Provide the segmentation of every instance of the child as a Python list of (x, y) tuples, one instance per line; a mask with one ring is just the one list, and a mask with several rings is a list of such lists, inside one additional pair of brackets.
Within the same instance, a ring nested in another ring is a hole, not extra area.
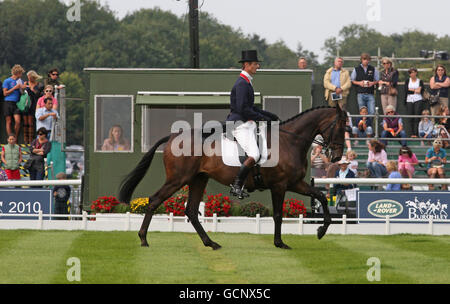
[[(387, 170), (389, 174), (388, 178), (400, 178), (402, 177), (400, 173), (397, 170), (397, 165), (396, 161), (393, 161), (391, 160), (387, 162), (386, 167)], [(401, 190), (401, 184), (388, 184), (386, 188), (387, 191), (397, 191)]]
[(5, 167), (5, 171), (9, 180), (20, 180), (20, 171), (19, 167), (22, 162), (22, 155), (20, 146), (16, 144), (16, 138), (15, 134), (9, 134), (8, 139), (8, 143), (2, 147), (1, 159)]
[[(427, 117), (425, 116), (430, 115), (430, 111), (426, 109), (422, 111), (422, 115), (424, 116), (420, 121), (418, 127), (418, 129), (419, 137), (424, 138), (430, 138), (435, 137), (436, 133), (434, 130), (434, 125), (432, 121)], [(421, 144), (423, 147), (424, 143), (422, 140)]]
[(352, 150), (348, 150), (346, 154), (346, 159), (350, 162), (349, 167), (350, 170), (354, 172), (355, 176), (359, 175), (358, 174), (357, 170), (358, 168), (358, 161), (356, 160), (357, 154)]
[[(358, 117), (355, 122), (355, 124), (352, 129), (353, 137), (365, 138), (366, 137), (372, 137), (373, 133), (372, 124), (372, 118), (365, 116), (368, 115), (368, 110), (366, 106), (362, 106), (360, 109), (359, 114), (363, 116), (362, 117)], [(354, 143), (357, 144), (357, 141)]]
[[(67, 201), (69, 200), (70, 196), (71, 190), (70, 186), (66, 185), (58, 185), (54, 187), (53, 191), (53, 195), (55, 199), (55, 214), (68, 214)], [(63, 180), (67, 178), (65, 173), (61, 172), (56, 175), (57, 180)], [(64, 219), (66, 218), (62, 218), (58, 217), (57, 219)]]
[(402, 176), (406, 178), (412, 178), (414, 174), (415, 170), (414, 166), (418, 165), (418, 160), (416, 156), (407, 145), (404, 147), (400, 148), (398, 160), (398, 169)]

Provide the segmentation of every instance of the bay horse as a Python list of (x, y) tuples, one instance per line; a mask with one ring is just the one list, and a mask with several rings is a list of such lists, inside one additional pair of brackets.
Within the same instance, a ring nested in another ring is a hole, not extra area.
[[(344, 145), (344, 137), (347, 114), (338, 107), (320, 107), (309, 109), (279, 124), (279, 156), (277, 165), (273, 167), (261, 167), (260, 171), (264, 184), (264, 188), (271, 191), (273, 210), (273, 217), (275, 225), (274, 234), (274, 245), (279, 248), (290, 249), (281, 239), (282, 207), (286, 191), (290, 191), (319, 200), (323, 208), (324, 214), (323, 226), (318, 227), (317, 236), (319, 240), (324, 236), (331, 221), (326, 197), (322, 192), (311, 186), (303, 180), (306, 175), (309, 149), (317, 134), (321, 134), (324, 140), (322, 144), (334, 163), (342, 157)], [(177, 134), (172, 134), (159, 140), (143, 157), (136, 167), (124, 179), (119, 188), (119, 201), (129, 203), (133, 192), (146, 173), (151, 164), (155, 151), (161, 144), (166, 143), (163, 153), (166, 177), (165, 183), (156, 193), (149, 197), (149, 204), (140, 229), (138, 233), (142, 246), (148, 246), (147, 237), (147, 232), (154, 212), (158, 206), (185, 185), (189, 186), (188, 200), (185, 213), (204, 244), (215, 250), (222, 247), (209, 238), (198, 219), (198, 213), (199, 205), (209, 178), (212, 178), (224, 185), (231, 185), (240, 167), (231, 167), (224, 164), (221, 157), (216, 155), (208, 156), (204, 153), (200, 156), (173, 156), (170, 143), (174, 140)], [(247, 178), (245, 185), (248, 191), (254, 190), (255, 186), (252, 178)], [(270, 137), (269, 130), (267, 137), (269, 142)]]

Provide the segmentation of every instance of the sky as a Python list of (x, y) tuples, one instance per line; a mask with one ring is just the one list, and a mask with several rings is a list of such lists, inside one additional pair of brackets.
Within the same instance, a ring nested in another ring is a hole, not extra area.
[[(234, 0), (198, 0), (200, 10), (212, 14), (219, 22), (240, 30), (245, 34), (257, 34), (271, 44), (282, 39), (291, 50), (296, 51), (298, 43), (302, 44), (303, 48), (318, 54), (320, 62), (325, 54), (322, 48), (326, 39), (337, 36), (341, 28), (352, 23), (365, 24), (385, 35), (416, 30), (428, 33), (433, 33), (439, 36), (450, 35), (450, 28), (448, 24), (448, 14), (450, 10), (450, 1), (446, 0), (335, 0)], [(98, 0), (101, 4), (106, 5), (120, 18), (142, 8), (153, 8), (158, 7), (163, 10), (170, 11), (179, 16), (185, 15), (188, 11), (188, 0)]]

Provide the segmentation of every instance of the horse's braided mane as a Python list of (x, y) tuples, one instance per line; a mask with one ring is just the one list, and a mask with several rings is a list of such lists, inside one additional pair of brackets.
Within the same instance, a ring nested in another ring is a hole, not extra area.
[(282, 125), (292, 121), (298, 118), (306, 113), (316, 110), (320, 109), (329, 108), (334, 108), (336, 107), (324, 106), (320, 106), (312, 108), (311, 108), (304, 111), (286, 120), (281, 122), (280, 125)]

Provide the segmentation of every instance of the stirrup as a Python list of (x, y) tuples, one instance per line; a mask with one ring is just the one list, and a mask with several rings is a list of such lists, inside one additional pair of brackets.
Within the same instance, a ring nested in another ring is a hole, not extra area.
[(249, 197), (250, 195), (244, 191), (244, 187), (243, 185), (240, 189), (237, 185), (230, 184), (231, 187), (230, 194), (234, 196), (238, 196), (239, 199), (242, 199), (246, 197)]

